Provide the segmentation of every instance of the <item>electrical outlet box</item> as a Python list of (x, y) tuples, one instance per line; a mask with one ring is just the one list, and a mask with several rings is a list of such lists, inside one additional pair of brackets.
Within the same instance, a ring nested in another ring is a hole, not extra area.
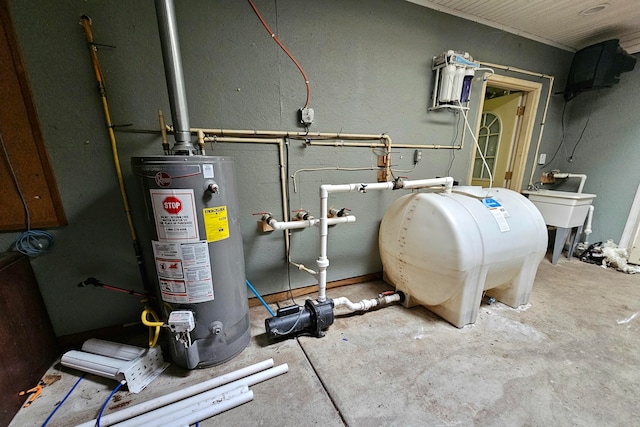
[(544, 165), (546, 162), (546, 153), (540, 153), (539, 155), (538, 164), (540, 165)]
[(299, 110), (300, 114), (300, 121), (302, 124), (309, 125), (313, 123), (315, 117), (313, 108), (303, 108)]

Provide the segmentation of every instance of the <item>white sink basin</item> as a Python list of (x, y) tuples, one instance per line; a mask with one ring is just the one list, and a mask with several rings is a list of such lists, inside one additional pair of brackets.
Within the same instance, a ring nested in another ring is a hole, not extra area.
[(545, 190), (523, 190), (522, 193), (528, 196), (529, 200), (536, 206), (541, 213), (547, 225), (566, 228), (581, 227), (584, 223), (593, 199), (597, 196), (595, 194), (567, 192), (543, 189)]

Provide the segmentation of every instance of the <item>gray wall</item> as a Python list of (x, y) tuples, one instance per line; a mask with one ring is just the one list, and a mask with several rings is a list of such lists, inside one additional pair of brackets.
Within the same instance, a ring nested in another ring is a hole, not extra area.
[[(89, 275), (121, 287), (142, 289), (118, 190), (98, 93), (79, 17), (84, 13), (92, 17), (95, 42), (118, 46), (99, 51), (114, 122), (138, 129), (157, 129), (157, 110), (169, 111), (153, 1), (117, 2), (103, 0), (11, 1), (11, 8), (45, 138), (70, 225), (52, 231), (57, 240), (52, 251), (32, 262), (58, 336), (138, 319), (140, 305), (134, 298), (97, 289), (80, 289), (74, 285)], [(308, 1), (282, 0), (258, 2), (264, 17), (305, 68), (312, 85), (311, 105), (317, 113), (313, 131), (339, 132), (389, 133), (395, 142), (452, 144), (456, 119), (450, 112), (427, 113), (433, 81), (431, 58), (447, 49), (468, 50), (478, 59), (558, 76), (555, 90), (562, 88), (572, 54), (400, 0), (342, 0)], [(266, 33), (246, 1), (176, 1), (178, 23), (192, 126), (238, 129), (297, 130), (296, 112), (304, 103), (304, 84), (297, 70)], [(280, 214), (277, 152), (270, 146), (217, 144), (213, 153), (236, 157), (247, 276), (264, 295), (287, 289), (288, 282), (282, 234), (258, 235), (252, 212), (269, 211)], [(377, 245), (377, 227), (387, 205), (401, 194), (391, 193), (333, 197), (331, 205), (350, 207), (359, 220), (330, 235), (329, 281), (381, 271)], [(289, 173), (308, 166), (370, 166), (376, 157), (367, 149), (307, 147), (293, 140), (289, 146)], [(450, 175), (466, 184), (472, 147), (468, 140), (463, 150), (426, 150), (411, 179)], [(299, 174), (299, 192), (291, 195), (291, 209), (306, 208), (317, 214), (318, 184), (375, 181), (375, 171), (356, 172), (319, 172)], [(134, 209), (139, 209), (138, 190), (130, 174), (129, 157), (161, 153), (158, 135), (121, 133), (116, 134), (126, 180)], [(631, 144), (631, 132), (591, 118), (600, 135), (582, 143), (579, 159), (597, 154), (601, 159), (603, 133), (616, 140), (607, 145), (613, 152)], [(317, 232), (310, 230), (292, 233), (293, 258), (313, 267), (317, 256)], [(560, 138), (561, 96), (552, 98), (541, 151), (552, 152)], [(395, 150), (394, 162), (400, 170), (410, 168), (413, 150)], [(313, 284), (313, 278), (293, 270), (290, 279), (293, 287)], [(623, 98), (627, 78), (618, 88), (602, 95), (602, 106), (593, 113), (606, 110), (604, 97)], [(0, 244), (8, 247), (15, 233), (0, 234)], [(638, 103), (631, 95), (625, 100), (628, 112)], [(595, 161), (584, 168), (600, 166)], [(597, 176), (588, 185), (599, 183)]]
[[(638, 119), (638, 110), (640, 95), (640, 64), (631, 72), (622, 74), (620, 83), (612, 88), (583, 93), (567, 103), (565, 114), (566, 131), (563, 145), (556, 143), (552, 150), (559, 152), (549, 168), (576, 173), (584, 173), (588, 176), (583, 192), (597, 194), (594, 200), (593, 234), (587, 239), (590, 243), (610, 240), (619, 243), (640, 179), (640, 168), (638, 164), (640, 157), (640, 123)], [(568, 181), (557, 188), (571, 190), (579, 180), (574, 179)]]

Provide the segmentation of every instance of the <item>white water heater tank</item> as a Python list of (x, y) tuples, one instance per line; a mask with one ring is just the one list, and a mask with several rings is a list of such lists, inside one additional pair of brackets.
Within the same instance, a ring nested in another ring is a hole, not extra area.
[(399, 198), (388, 209), (382, 221), (379, 234), (379, 244), (385, 279), (406, 295), (405, 306), (422, 305), (457, 327), (476, 322), (483, 292), (514, 308), (528, 302), (537, 269), (547, 250), (547, 230), (544, 220), (535, 206), (519, 193), (503, 188), (484, 189), (480, 187), (454, 187), (453, 193), (414, 193)]

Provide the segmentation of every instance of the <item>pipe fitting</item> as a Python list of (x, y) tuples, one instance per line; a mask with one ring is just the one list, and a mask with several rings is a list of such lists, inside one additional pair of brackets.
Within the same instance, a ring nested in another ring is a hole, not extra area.
[(219, 192), (219, 186), (216, 182), (211, 180), (212, 181), (208, 181), (205, 183), (206, 187), (205, 191), (211, 194), (215, 194)]
[(219, 321), (215, 321), (210, 324), (210, 329), (209, 327), (210, 332), (214, 335), (219, 335), (223, 333), (223, 323)]

